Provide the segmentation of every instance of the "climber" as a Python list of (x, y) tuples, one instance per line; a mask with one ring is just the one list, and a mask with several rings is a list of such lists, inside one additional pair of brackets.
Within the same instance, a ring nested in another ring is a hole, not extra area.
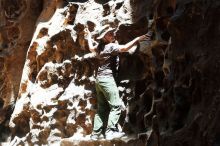
[[(97, 73), (96, 82), (95, 87), (96, 85), (97, 101), (97, 112), (94, 119), (93, 131), (91, 135), (91, 139), (95, 140), (99, 139), (104, 138), (104, 133), (106, 139), (110, 140), (111, 139), (119, 138), (124, 136), (124, 132), (120, 132), (117, 127), (119, 119), (121, 112), (122, 101), (119, 96), (119, 92), (115, 81), (113, 77), (113, 71), (111, 67), (112, 63), (112, 58), (122, 52), (126, 52), (138, 43), (138, 42), (150, 38), (146, 35), (143, 35), (136, 38), (124, 45), (120, 45), (115, 42), (114, 29), (108, 25), (105, 25), (101, 30), (98, 37), (99, 43), (98, 45), (93, 45), (92, 38), (90, 31), (86, 27), (85, 31), (87, 35), (89, 50), (92, 52), (96, 53), (100, 61)], [(107, 121), (107, 126), (106, 130), (104, 130), (104, 121)], [(106, 113), (109, 106), (110, 112), (107, 116)]]

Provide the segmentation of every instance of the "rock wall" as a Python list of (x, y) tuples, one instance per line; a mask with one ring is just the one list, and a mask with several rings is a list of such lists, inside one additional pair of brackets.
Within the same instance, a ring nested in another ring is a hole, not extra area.
[(36, 21), (40, 14), (42, 9), (43, 2), (35, 0), (31, 1), (21, 0), (2, 0), (0, 3), (0, 132), (1, 130), (0, 137), (0, 141), (4, 140), (8, 137), (7, 133), (9, 132), (9, 127), (8, 123), (14, 107), (16, 99), (18, 95), (19, 87), (23, 68), (28, 47), (32, 38), (35, 28)]
[(182, 1), (177, 3), (177, 8), (174, 14), (171, 18), (168, 28), (171, 35), (172, 42), (169, 50), (170, 58), (172, 59), (171, 72), (172, 76), (170, 89), (170, 93), (166, 91), (167, 97), (164, 99), (172, 97), (175, 104), (170, 115), (172, 129), (170, 133), (161, 135), (161, 145), (168, 145), (172, 146), (181, 145), (187, 145), (204, 146), (219, 145), (219, 128), (218, 124), (219, 114), (219, 88), (218, 81), (219, 79), (217, 75), (219, 71), (219, 67), (218, 63), (219, 57), (218, 49), (219, 43), (217, 39), (220, 33), (219, 29), (219, 20), (215, 20), (215, 17), (220, 13), (219, 9), (220, 3), (216, 1), (211, 1), (200, 0), (196, 1)]
[[(0, 104), (0, 128), (4, 130), (1, 141), (9, 141), (10, 145), (51, 145), (55, 144), (64, 145), (118, 145), (177, 146), (216, 146), (220, 144), (219, 139), (220, 130), (217, 122), (219, 118), (218, 76), (219, 60), (218, 50), (219, 44), (219, 19), (218, 21), (220, 3), (218, 1), (196, 0), (179, 1), (175, 0), (145, 0), (141, 1), (129, 0), (117, 0), (111, 1), (107, 0), (71, 1), (54, 0), (44, 1), (21, 1), (12, 0), (1, 2), (0, 43)], [(126, 106), (126, 110), (120, 120), (121, 128), (127, 135), (137, 135), (133, 141), (131, 136), (123, 141), (91, 141), (87, 138), (91, 132), (93, 118), (95, 113), (96, 104), (94, 85), (95, 77), (98, 61), (88, 49), (86, 34), (84, 30), (86, 26), (92, 33), (92, 37), (96, 40), (100, 27), (107, 24), (117, 28), (116, 36), (119, 43), (123, 44), (134, 38), (151, 30), (153, 31), (152, 41), (148, 42), (144, 41), (139, 43), (136, 50), (132, 48), (129, 53), (124, 53), (119, 56), (119, 68), (116, 79), (120, 95)]]

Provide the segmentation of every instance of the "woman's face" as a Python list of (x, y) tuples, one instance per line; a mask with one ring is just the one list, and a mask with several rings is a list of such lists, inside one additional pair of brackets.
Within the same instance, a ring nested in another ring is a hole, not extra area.
[(106, 42), (111, 43), (115, 41), (114, 31), (113, 33), (113, 31), (109, 31), (111, 32), (108, 32), (105, 34), (104, 39)]

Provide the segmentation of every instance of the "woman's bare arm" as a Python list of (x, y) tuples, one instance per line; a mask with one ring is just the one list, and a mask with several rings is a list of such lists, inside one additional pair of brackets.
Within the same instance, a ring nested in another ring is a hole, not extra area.
[(149, 36), (145, 34), (146, 35), (144, 35), (137, 37), (131, 41), (124, 45), (120, 45), (119, 48), (119, 52), (126, 52), (130, 49), (140, 41), (150, 39), (150, 37)]
[(87, 34), (88, 43), (89, 49), (91, 52), (96, 52), (97, 48), (97, 45), (93, 45), (93, 43), (91, 33), (88, 29), (87, 27), (85, 30), (85, 31)]

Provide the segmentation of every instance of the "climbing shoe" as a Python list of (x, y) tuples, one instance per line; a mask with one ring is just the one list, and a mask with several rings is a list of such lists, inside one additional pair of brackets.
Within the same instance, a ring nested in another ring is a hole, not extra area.
[(90, 137), (91, 140), (97, 140), (104, 139), (104, 135), (102, 134), (92, 133)]
[(121, 137), (125, 136), (125, 133), (124, 132), (120, 132), (111, 130), (108, 130), (107, 132), (106, 130), (105, 137), (107, 140), (118, 139), (123, 138)]

